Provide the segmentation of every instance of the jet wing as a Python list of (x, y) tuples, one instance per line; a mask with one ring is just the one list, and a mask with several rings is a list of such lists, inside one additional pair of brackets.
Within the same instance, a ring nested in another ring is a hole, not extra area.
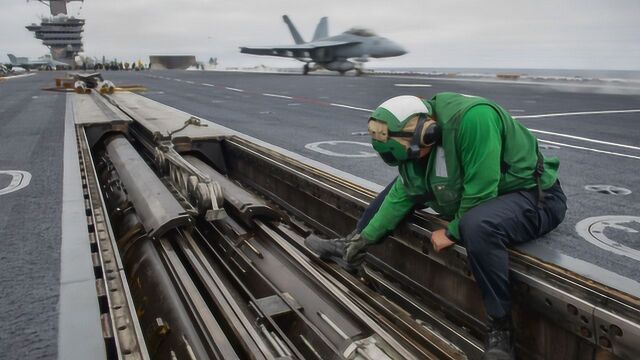
[(64, 66), (69, 67), (71, 66), (67, 63), (55, 60), (51, 60), (51, 64), (55, 65), (56, 66)]
[(43, 60), (27, 60), (29, 61), (25, 64), (27, 65), (36, 66), (48, 65), (51, 64), (47, 61)]
[(56, 67), (55, 66), (69, 67), (70, 65), (66, 63), (54, 60), (28, 60), (28, 62), (22, 65), (31, 67), (48, 66)]
[(240, 47), (240, 52), (242, 53), (258, 55), (265, 55), (298, 58), (306, 58), (310, 57), (312, 52), (317, 49), (337, 48), (339, 47), (358, 44), (360, 42), (321, 41), (312, 42), (303, 44), (283, 46), (263, 47)]

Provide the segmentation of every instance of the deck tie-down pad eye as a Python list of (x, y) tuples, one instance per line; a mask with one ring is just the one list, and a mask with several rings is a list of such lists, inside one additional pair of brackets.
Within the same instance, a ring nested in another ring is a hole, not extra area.
[(618, 195), (622, 196), (631, 194), (633, 192), (630, 190), (625, 188), (612, 185), (599, 184), (597, 185), (586, 185), (585, 188), (588, 191), (596, 192), (609, 195)]

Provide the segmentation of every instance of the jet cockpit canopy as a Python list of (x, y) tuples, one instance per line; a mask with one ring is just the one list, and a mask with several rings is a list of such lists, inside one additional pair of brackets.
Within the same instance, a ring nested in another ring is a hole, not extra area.
[(363, 37), (370, 37), (377, 36), (374, 32), (368, 29), (355, 27), (346, 31), (345, 33)]

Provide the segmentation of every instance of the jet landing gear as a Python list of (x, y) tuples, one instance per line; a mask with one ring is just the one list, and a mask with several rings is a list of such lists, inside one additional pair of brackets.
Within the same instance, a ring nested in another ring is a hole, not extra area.
[(303, 75), (308, 75), (308, 74), (310, 70), (309, 64), (307, 62), (303, 67)]

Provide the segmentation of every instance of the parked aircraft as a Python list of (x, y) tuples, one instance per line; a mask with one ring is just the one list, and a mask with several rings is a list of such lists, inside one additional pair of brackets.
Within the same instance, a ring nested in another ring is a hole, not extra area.
[(26, 57), (17, 57), (12, 54), (8, 54), (8, 56), (12, 66), (19, 66), (24, 68), (28, 70), (33, 69), (39, 69), (54, 70), (57, 68), (63, 68), (67, 69), (71, 67), (69, 64), (55, 60), (49, 57), (45, 57), (35, 60), (31, 60)]
[(25, 73), (27, 70), (21, 67), (17, 66), (13, 66), (11, 67), (0, 64), (0, 76), (18, 75), (21, 74)]
[(371, 31), (361, 28), (353, 28), (335, 36), (328, 36), (328, 17), (323, 17), (318, 23), (311, 42), (305, 42), (288, 16), (284, 14), (283, 19), (289, 29), (296, 44), (284, 46), (250, 47), (240, 47), (240, 53), (294, 58), (305, 63), (302, 71), (306, 75), (309, 71), (321, 68), (333, 71), (337, 71), (341, 74), (354, 69), (358, 74), (362, 74), (362, 64), (370, 58), (382, 58), (399, 56), (408, 53), (402, 46), (386, 38), (377, 35)]

